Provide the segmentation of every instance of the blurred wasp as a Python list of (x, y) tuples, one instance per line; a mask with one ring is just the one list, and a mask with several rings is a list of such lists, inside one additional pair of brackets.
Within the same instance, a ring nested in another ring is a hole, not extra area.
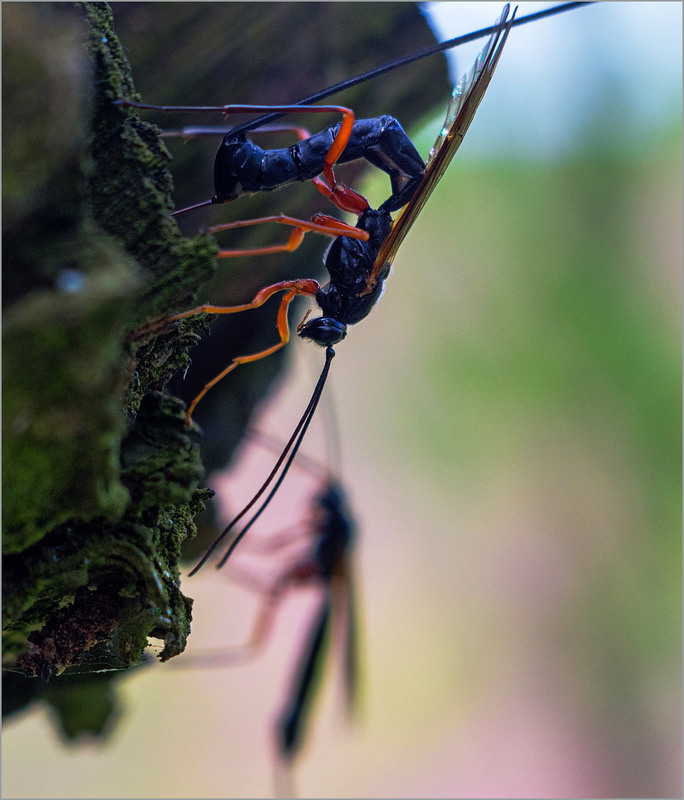
[[(316, 487), (308, 504), (309, 510), (306, 517), (287, 529), (273, 534), (252, 537), (229, 566), (230, 580), (263, 597), (245, 645), (184, 654), (170, 665), (181, 669), (223, 667), (242, 662), (257, 655), (267, 642), (280, 606), (287, 593), (305, 587), (313, 587), (318, 595), (295, 665), (286, 698), (274, 724), (274, 745), (276, 757), (276, 780), (283, 790), (279, 795), (293, 796), (291, 768), (303, 746), (312, 705), (326, 662), (326, 654), (329, 649), (341, 665), (345, 707), (349, 717), (353, 714), (357, 700), (358, 658), (356, 609), (352, 562), (357, 526), (340, 479), (316, 461), (300, 453), (294, 465), (314, 477)], [(279, 564), (274, 575), (265, 577), (255, 570), (255, 563), (238, 560), (247, 555), (258, 555), (260, 566), (265, 567), (268, 560)], [(283, 445), (263, 434), (251, 431), (248, 437), (272, 449), (280, 450)]]

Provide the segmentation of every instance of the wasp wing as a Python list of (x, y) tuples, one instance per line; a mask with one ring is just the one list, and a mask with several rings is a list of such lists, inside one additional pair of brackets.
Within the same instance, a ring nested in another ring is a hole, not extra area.
[(358, 637), (356, 603), (350, 558), (345, 558), (345, 562), (338, 581), (333, 584), (333, 590), (335, 594), (336, 621), (335, 644), (341, 651), (343, 688), (344, 692), (345, 709), (349, 717), (353, 717), (358, 710)]
[(493, 33), (468, 73), (463, 76), (452, 92), (444, 125), (429, 155), (425, 172), (413, 196), (397, 218), (379, 252), (369, 277), (368, 284), (369, 290), (375, 285), (378, 275), (391, 264), (400, 245), (457, 151), (484, 95), (497, 65), (504, 45), (514, 20), (516, 11), (508, 18), (510, 8), (507, 3), (497, 23), (499, 29)]
[(302, 653), (303, 658), (295, 675), (290, 697), (284, 711), (277, 724), (277, 744), (280, 756), (287, 760), (293, 760), (302, 744), (308, 713), (315, 691), (319, 685), (330, 626), (332, 607), (331, 595), (326, 591), (318, 611), (318, 615), (311, 628), (309, 638)]

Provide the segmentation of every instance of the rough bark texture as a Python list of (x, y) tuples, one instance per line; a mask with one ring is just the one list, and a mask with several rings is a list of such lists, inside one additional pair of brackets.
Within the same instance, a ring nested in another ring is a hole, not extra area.
[[(4, 712), (14, 712), (39, 697), (53, 704), (66, 736), (109, 730), (116, 706), (111, 683), (122, 671), (65, 677), (92, 661), (111, 658), (122, 667), (139, 663), (149, 635), (163, 640), (162, 661), (182, 652), (189, 633), (192, 601), (181, 592), (178, 568), (182, 543), (196, 534), (194, 518), (209, 497), (200, 452), (209, 472), (224, 464), (242, 435), (252, 410), (281, 366), (282, 356), (237, 371), (198, 406), (199, 428), (185, 428), (183, 403), (236, 353), (254, 351), (273, 339), (273, 309), (218, 325), (183, 385), (168, 381), (190, 366), (188, 350), (208, 320), (194, 317), (170, 332), (138, 339), (131, 333), (151, 318), (196, 304), (198, 291), (215, 272), (216, 243), (207, 235), (184, 236), (168, 213), (174, 207), (210, 197), (214, 141), (177, 145), (176, 193), (168, 170), (170, 155), (155, 126), (111, 101), (137, 97), (128, 62), (114, 29), (107, 4), (4, 3), (3, 8), (3, 511), (3, 654), (5, 667)], [(119, 3), (114, 8), (115, 21), (150, 103), (288, 102), (429, 42), (433, 38), (416, 8), (410, 4), (299, 3)], [(334, 99), (367, 116), (394, 112), (406, 126), (446, 97), (445, 69), (440, 59), (433, 59)], [(200, 299), (242, 303), (264, 284), (289, 277), (316, 277), (322, 246), (312, 237), (295, 257), (227, 262)], [(321, 197), (312, 190), (303, 204), (285, 208), (289, 196), (272, 193), (244, 200), (239, 216), (244, 218), (282, 211), (304, 217), (321, 208)], [(249, 230), (232, 240), (239, 247), (271, 234)], [(182, 220), (183, 229), (196, 231), (206, 216)]]

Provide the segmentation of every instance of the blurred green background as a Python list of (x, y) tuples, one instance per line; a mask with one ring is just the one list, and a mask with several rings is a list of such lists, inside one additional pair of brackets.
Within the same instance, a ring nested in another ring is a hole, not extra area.
[[(492, 160), (458, 155), (401, 249), (379, 307), (339, 346), (331, 381), (343, 448), (342, 468), (361, 524), (358, 571), (363, 619), (363, 707), (359, 727), (347, 730), (331, 682), (311, 724), (311, 741), (297, 769), (298, 792), (305, 796), (482, 797), (664, 797), (681, 795), (681, 359), (682, 153), (681, 104), (655, 122), (643, 147), (632, 147), (638, 125), (608, 106), (596, 105), (583, 142), (553, 159), (515, 158), (500, 150)], [(223, 670), (150, 669), (122, 683), (128, 714), (107, 745), (64, 750), (39, 710), (13, 725), (3, 738), (3, 794), (16, 797), (263, 796), (272, 792), (271, 722), (282, 701), (311, 596), (285, 602), (266, 654), (249, 665)], [(191, 580), (196, 612), (193, 636), (198, 649), (244, 640), (256, 600), (212, 573)], [(284, 438), (306, 401), (313, 379), (301, 361), (320, 366), (320, 353), (295, 342), (291, 375), (257, 425)], [(262, 525), (266, 531), (301, 511), (293, 490)], [(231, 476), (213, 484), (228, 504), (250, 494)], [(253, 473), (242, 464), (239, 479), (257, 483), (268, 453)], [(435, 137), (435, 124), (415, 140), (424, 154)], [(365, 187), (371, 200), (383, 200), (383, 181)], [(312, 431), (307, 450), (316, 454), (324, 431)], [(467, 139), (476, 139), (484, 118), (477, 116)]]

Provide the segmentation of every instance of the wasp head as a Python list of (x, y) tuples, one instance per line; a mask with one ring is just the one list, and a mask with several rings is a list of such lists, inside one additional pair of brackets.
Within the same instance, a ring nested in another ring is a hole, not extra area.
[(324, 347), (326, 347), (336, 344), (345, 338), (347, 333), (347, 325), (331, 317), (322, 316), (311, 320), (299, 326), (298, 331), (298, 335), (302, 338), (309, 339)]

